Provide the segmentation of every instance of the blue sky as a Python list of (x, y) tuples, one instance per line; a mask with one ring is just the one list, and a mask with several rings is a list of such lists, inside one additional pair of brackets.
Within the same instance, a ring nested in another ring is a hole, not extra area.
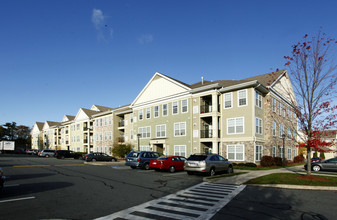
[(337, 37), (337, 5), (336, 1), (286, 0), (281, 1), (265, 0), (244, 1), (156, 0), (94, 0), (90, 1), (82, 0), (0, 0), (0, 56), (1, 92), (0, 124), (13, 121), (30, 127), (37, 121), (61, 121), (64, 115), (76, 115), (80, 108), (90, 108), (93, 104), (114, 107), (130, 104), (151, 78), (156, 71), (190, 84), (200, 81), (201, 75), (207, 80), (241, 79), (285, 68), (284, 55), (290, 55), (292, 45), (300, 41), (305, 34), (316, 34), (320, 27), (330, 36)]

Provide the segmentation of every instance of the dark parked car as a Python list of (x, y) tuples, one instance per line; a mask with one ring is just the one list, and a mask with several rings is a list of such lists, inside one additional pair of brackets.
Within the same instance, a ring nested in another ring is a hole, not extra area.
[(0, 192), (3, 188), (4, 183), (5, 179), (5, 176), (3, 175), (3, 171), (1, 167), (0, 170)]
[[(319, 162), (315, 162), (311, 163), (311, 169), (314, 171), (326, 170), (327, 171), (337, 171), (337, 157), (335, 158), (333, 158), (325, 160)], [(307, 169), (307, 165), (304, 165), (305, 169)]]
[(215, 175), (218, 172), (222, 172), (233, 173), (233, 166), (231, 162), (219, 155), (215, 154), (208, 154), (210, 155), (202, 154), (194, 154), (189, 157), (185, 162), (184, 170), (190, 175), (191, 175), (195, 173), (207, 173), (211, 176)]
[(312, 159), (311, 157), (311, 162), (320, 162), (321, 160), (321, 158), (319, 157), (313, 157)]
[(79, 159), (82, 157), (82, 154), (74, 152), (75, 151), (65, 150), (58, 150), (56, 151), (55, 152), (55, 157), (58, 159), (70, 158)]
[(116, 158), (108, 155), (104, 153), (100, 153), (96, 152), (98, 153), (91, 153), (84, 155), (84, 158), (83, 159), (88, 162), (93, 161), (91, 162), (100, 161), (109, 161), (116, 162), (117, 160)]
[(173, 173), (177, 170), (184, 170), (184, 163), (186, 160), (186, 158), (181, 156), (161, 156), (155, 160), (151, 160), (149, 166), (157, 171), (162, 170), (168, 170), (172, 173)]
[(138, 168), (140, 168), (148, 170), (150, 167), (149, 168), (150, 161), (155, 159), (162, 155), (162, 154), (158, 152), (144, 151), (133, 151), (129, 153), (126, 158), (126, 162), (125, 165), (128, 166), (129, 166), (133, 169)]

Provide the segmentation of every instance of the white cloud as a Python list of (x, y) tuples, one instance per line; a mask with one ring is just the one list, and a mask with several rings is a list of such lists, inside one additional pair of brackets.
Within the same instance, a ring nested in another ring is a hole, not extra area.
[(93, 9), (92, 18), (91, 20), (95, 27), (97, 31), (97, 39), (106, 41), (113, 38), (113, 28), (108, 25), (106, 16), (104, 16), (102, 10), (98, 9)]
[(151, 43), (154, 39), (153, 35), (151, 34), (143, 34), (143, 36), (142, 34), (138, 40), (140, 44), (144, 44)]

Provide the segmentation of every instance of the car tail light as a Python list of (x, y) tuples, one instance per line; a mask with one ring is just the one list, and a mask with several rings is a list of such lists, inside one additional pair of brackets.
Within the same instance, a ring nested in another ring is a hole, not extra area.
[(138, 157), (137, 162), (140, 162), (142, 160), (139, 158)]

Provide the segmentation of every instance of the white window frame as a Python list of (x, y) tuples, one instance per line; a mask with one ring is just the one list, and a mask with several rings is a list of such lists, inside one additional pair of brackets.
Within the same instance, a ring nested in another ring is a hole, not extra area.
[(258, 107), (262, 109), (262, 94), (258, 91), (254, 91), (256, 92), (255, 103), (256, 107)]
[(255, 152), (254, 157), (255, 155), (255, 161), (261, 161), (261, 159), (263, 155), (263, 146), (261, 145), (255, 145)]
[[(175, 115), (179, 113), (179, 102), (178, 101), (174, 101), (173, 103), (172, 101), (172, 115)], [(176, 113), (175, 111), (176, 109)]]
[[(224, 96), (224, 105), (223, 103), (224, 109), (228, 109), (233, 108), (233, 93), (231, 92), (229, 93), (225, 93)], [(228, 107), (226, 107), (226, 102), (230, 102), (230, 106)]]
[[(186, 126), (186, 122), (176, 122), (178, 123), (174, 123), (174, 137), (179, 137), (186, 136), (186, 131), (187, 133)], [(177, 128), (176, 126), (178, 126), (178, 130)]]
[(281, 115), (281, 103), (282, 102), (278, 101), (278, 114)]
[[(182, 100), (181, 101), (181, 113), (187, 113), (188, 111), (188, 100), (186, 99)], [(187, 110), (184, 110), (185, 109)]]
[(273, 121), (272, 124), (272, 136), (277, 136), (276, 133), (277, 135), (276, 130), (277, 126), (275, 121)]
[(151, 117), (151, 107), (147, 108), (146, 109), (146, 119), (150, 119)]
[(158, 118), (159, 116), (159, 104), (158, 106), (154, 106), (154, 118)]
[(140, 138), (142, 139), (151, 138), (151, 126), (146, 126), (144, 127), (139, 127), (138, 130), (138, 134), (140, 134)]
[(277, 153), (276, 148), (277, 150), (276, 146), (272, 146), (272, 157), (276, 157)]
[(174, 145), (174, 155), (177, 156), (181, 156), (186, 157), (186, 145)]
[[(235, 161), (245, 161), (245, 145), (227, 145), (226, 155), (228, 160)], [(229, 146), (230, 147), (234, 147), (234, 152), (229, 152)], [(229, 155), (229, 153), (230, 153), (234, 154), (234, 158), (230, 158)], [(239, 147), (242, 147), (242, 152), (239, 152), (237, 148)], [(238, 159), (238, 154), (242, 154), (242, 159)]]
[(287, 156), (288, 160), (291, 160), (292, 158), (292, 149), (290, 148), (288, 148), (288, 155)]
[(168, 114), (168, 104), (163, 104), (162, 107), (162, 116), (167, 116)]
[[(243, 107), (248, 105), (248, 90), (246, 89), (242, 90), (240, 90), (237, 92), (238, 98), (237, 96), (238, 102), (238, 107)], [(240, 93), (243, 92), (245, 93), (245, 97), (244, 98), (240, 98)], [(245, 104), (240, 104), (240, 99), (243, 99), (241, 100), (245, 99)]]
[(144, 118), (144, 114), (143, 109), (139, 110), (138, 111), (138, 118), (139, 120), (143, 120)]
[(162, 124), (160, 125), (156, 125), (156, 136), (157, 138), (161, 138), (166, 137), (166, 124)]
[(279, 127), (279, 137), (282, 138), (282, 136), (284, 133), (284, 128), (283, 124), (280, 124)]
[[(244, 117), (239, 117), (237, 118), (228, 118), (227, 121), (227, 135), (242, 134), (244, 134), (245, 128), (244, 123), (245, 125), (244, 120), (245, 122)], [(229, 133), (229, 122), (232, 121), (234, 122), (234, 131), (233, 133)], [(237, 124), (239, 121), (237, 120), (241, 120), (242, 118), (242, 132), (237, 132), (237, 126), (238, 128)]]
[(284, 155), (284, 150), (283, 146), (279, 146), (279, 157), (283, 159)]
[(263, 133), (263, 122), (261, 118), (256, 117), (256, 128), (255, 133), (258, 134), (262, 135)]
[(272, 98), (272, 111), (275, 112), (276, 112), (276, 100), (273, 96)]

